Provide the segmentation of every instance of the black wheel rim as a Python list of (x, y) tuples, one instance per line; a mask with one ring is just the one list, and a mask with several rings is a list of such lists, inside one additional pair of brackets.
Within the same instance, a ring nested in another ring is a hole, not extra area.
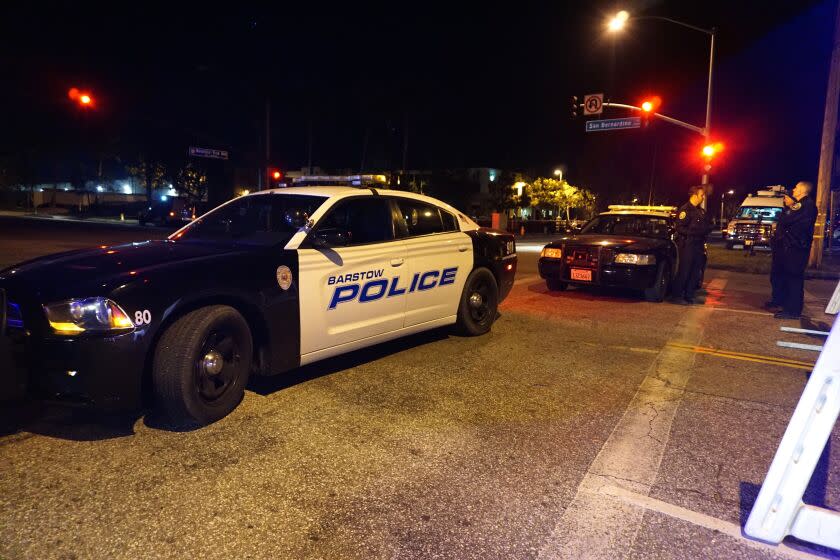
[(201, 399), (208, 403), (216, 402), (224, 396), (231, 387), (235, 386), (240, 378), (245, 365), (241, 353), (241, 343), (236, 334), (228, 330), (213, 330), (206, 336), (195, 358), (195, 387)]
[(495, 308), (493, 299), (494, 295), (489, 281), (484, 278), (476, 278), (471, 285), (467, 295), (467, 306), (469, 310), (470, 317), (478, 324), (485, 324), (491, 320)]

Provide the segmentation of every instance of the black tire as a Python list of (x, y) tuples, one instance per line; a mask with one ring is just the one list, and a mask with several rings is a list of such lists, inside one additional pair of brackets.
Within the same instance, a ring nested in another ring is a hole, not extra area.
[(166, 329), (156, 346), (153, 367), (153, 383), (156, 407), (171, 421), (180, 424), (206, 425), (220, 419), (235, 409), (243, 397), (253, 360), (253, 343), (249, 326), (241, 314), (232, 307), (221, 305), (213, 305), (195, 310), (178, 319)]
[(484, 334), (490, 331), (498, 311), (499, 296), (498, 287), (495, 277), (489, 269), (481, 267), (473, 270), (467, 278), (460, 300), (455, 331), (465, 336), (476, 336)]
[(568, 283), (555, 278), (546, 278), (546, 286), (549, 291), (565, 291), (568, 287)]
[(668, 263), (663, 262), (658, 266), (655, 283), (649, 288), (645, 289), (644, 296), (647, 301), (659, 303), (663, 301), (668, 294), (671, 283), (671, 269)]

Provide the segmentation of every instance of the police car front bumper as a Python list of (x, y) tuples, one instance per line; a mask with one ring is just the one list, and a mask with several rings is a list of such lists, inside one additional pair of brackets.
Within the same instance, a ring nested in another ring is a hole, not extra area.
[(553, 279), (576, 285), (590, 285), (643, 290), (652, 287), (656, 281), (657, 269), (656, 265), (620, 265), (612, 264), (599, 267), (584, 269), (591, 271), (591, 281), (584, 281), (572, 279), (571, 270), (561, 259), (540, 258), (538, 262), (539, 275), (545, 279)]
[(132, 410), (142, 406), (142, 382), (145, 354), (132, 333), (109, 337), (85, 337), (62, 339), (53, 338), (39, 339), (26, 331), (8, 331), (0, 340), (0, 400), (15, 400), (27, 397), (77, 406), (89, 406), (106, 411)]

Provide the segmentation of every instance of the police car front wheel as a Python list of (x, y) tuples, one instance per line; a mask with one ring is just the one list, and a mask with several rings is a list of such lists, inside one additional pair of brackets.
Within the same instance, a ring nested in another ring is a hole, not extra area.
[(477, 268), (471, 272), (466, 281), (459, 305), (456, 327), (458, 333), (469, 336), (475, 336), (487, 333), (491, 328), (497, 314), (499, 299), (498, 285), (492, 272), (486, 268)]
[(224, 417), (234, 409), (242, 399), (252, 364), (253, 342), (248, 324), (238, 311), (229, 306), (215, 305), (194, 310), (175, 321), (162, 335), (155, 351), (153, 377), (156, 405), (171, 422), (204, 425)]

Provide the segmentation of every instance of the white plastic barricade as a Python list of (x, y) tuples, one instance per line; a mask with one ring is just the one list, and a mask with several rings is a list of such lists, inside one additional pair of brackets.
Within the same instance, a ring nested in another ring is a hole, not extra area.
[(825, 310), (825, 314), (832, 314), (836, 315), (840, 310), (840, 283), (839, 281), (828, 304)]
[(804, 504), (802, 498), (840, 412), (840, 320), (835, 322), (779, 446), (744, 529), (748, 536), (771, 543), (780, 543), (787, 535), (840, 550), (840, 513)]

